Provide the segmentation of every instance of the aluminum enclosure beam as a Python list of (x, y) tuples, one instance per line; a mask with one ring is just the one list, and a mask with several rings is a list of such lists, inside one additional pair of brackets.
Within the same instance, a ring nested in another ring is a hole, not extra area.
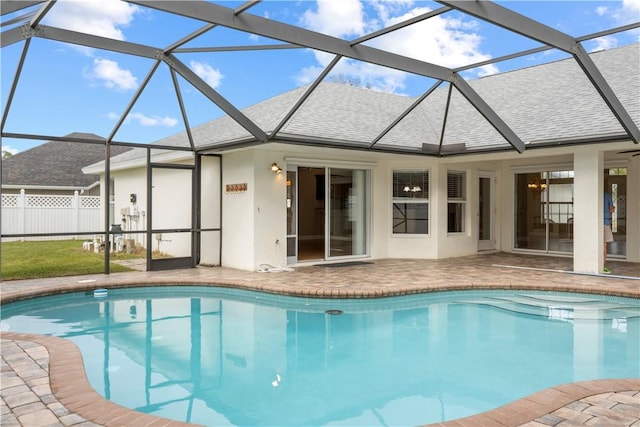
[(119, 119), (116, 123), (111, 132), (107, 138), (107, 141), (110, 142), (118, 131), (130, 113), (131, 110), (139, 98), (157, 69), (161, 62), (159, 59), (153, 65), (147, 74), (147, 75), (139, 87), (122, 114)]
[(396, 126), (409, 114), (429, 96), (434, 91), (442, 84), (441, 79), (435, 83), (424, 93), (419, 97), (403, 112), (388, 126), (373, 139), (367, 148), (372, 148), (386, 135)]
[(15, 93), (22, 71), (27, 54), (29, 50), (30, 42), (28, 38), (24, 44), (18, 64), (18, 66), (14, 76), (6, 103), (2, 116), (0, 126), (0, 131), (4, 132), (4, 129), (8, 115), (10, 111)]
[(436, 0), (440, 3), (493, 24), (542, 43), (556, 48), (571, 54), (582, 69), (587, 77), (592, 83), (619, 122), (636, 144), (640, 143), (640, 131), (633, 120), (615, 94), (592, 60), (582, 46), (579, 41), (568, 35), (525, 16), (519, 14), (488, 0), (471, 1), (467, 0)]
[[(46, 39), (75, 44), (152, 59), (165, 61), (195, 87), (260, 141), (264, 141), (268, 138), (265, 133), (235, 107), (213, 89), (191, 70), (179, 61), (175, 56), (162, 54), (162, 50), (144, 45), (76, 32), (53, 27), (39, 25), (33, 30), (35, 35)], [(24, 31), (20, 31), (21, 37)]]
[[(174, 52), (177, 48), (183, 45), (205, 33), (216, 27), (216, 24), (208, 24), (186, 36), (179, 40), (175, 42), (163, 50), (166, 53), (170, 53)], [(236, 14), (239, 14), (259, 3), (262, 0), (256, 0), (252, 1), (249, 1), (239, 8), (235, 10)]]
[[(0, 35), (0, 47), (3, 48), (12, 45), (25, 39), (30, 37), (25, 36), (23, 27), (17, 27), (4, 31)], [(26, 27), (29, 28), (28, 24)]]
[(335, 56), (332, 60), (311, 84), (302, 96), (287, 113), (283, 119), (278, 124), (273, 131), (270, 139), (274, 139), (283, 127), (306, 101), (317, 87), (337, 64), (343, 58), (340, 56)]
[(591, 58), (581, 45), (579, 45), (574, 57), (601, 96), (621, 125), (627, 132), (636, 144), (640, 144), (640, 130), (637, 126), (612, 89)]
[(251, 134), (259, 141), (264, 142), (268, 139), (265, 132), (233, 105), (210, 86), (194, 72), (173, 55), (167, 55), (165, 61), (168, 65), (216, 105)]
[(58, 0), (48, 0), (46, 4), (40, 7), (38, 11), (34, 14), (33, 18), (30, 21), (30, 27), (34, 27), (40, 23), (40, 22), (45, 16), (53, 6), (56, 2)]
[(153, 59), (158, 59), (158, 54), (162, 50), (144, 45), (82, 33), (63, 29), (41, 25), (37, 25), (34, 29), (34, 36), (56, 41), (110, 51)]
[(359, 44), (369, 40), (389, 33), (405, 27), (422, 21), (441, 14), (451, 10), (451, 8), (445, 6), (436, 10), (431, 11), (391, 26), (384, 28), (351, 41), (351, 45)]
[(196, 149), (187, 114), (180, 88), (176, 73), (172, 68), (171, 71), (171, 77), (179, 106), (183, 120), (184, 125), (188, 140), (192, 151), (195, 153)]
[(202, 1), (166, 1), (144, 0), (130, 0), (129, 3), (167, 12), (249, 33), (346, 57), (423, 76), (449, 81), (453, 80), (453, 73), (451, 69), (378, 49), (362, 45), (351, 46), (351, 42), (341, 39), (249, 14), (236, 15), (232, 9)]
[(42, 3), (46, 0), (37, 0), (33, 1), (23, 0), (2, 0), (0, 3), (0, 12), (2, 16), (15, 12), (22, 9), (27, 8), (40, 3)]
[[(238, 15), (231, 9), (201, 1), (179, 1), (131, 0), (131, 3), (191, 18), (237, 30), (307, 47), (349, 58), (440, 80), (451, 82), (459, 82), (462, 78), (448, 68), (358, 44), (352, 46), (351, 42), (249, 14)], [(520, 152), (524, 151), (524, 143), (481, 98), (469, 85), (462, 85), (461, 90), (465, 96), (514, 148)]]
[(523, 153), (525, 150), (525, 144), (513, 131), (510, 127), (505, 124), (502, 120), (486, 103), (482, 97), (478, 95), (464, 79), (460, 77), (453, 83), (463, 96), (476, 108), (479, 113), (485, 117), (494, 127), (519, 153)]

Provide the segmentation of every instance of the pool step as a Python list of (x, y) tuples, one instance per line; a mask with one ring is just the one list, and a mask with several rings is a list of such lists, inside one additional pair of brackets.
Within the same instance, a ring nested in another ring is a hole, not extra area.
[(479, 304), (522, 314), (539, 316), (561, 320), (607, 320), (640, 317), (640, 307), (593, 299), (566, 296), (540, 295), (530, 295), (523, 294), (511, 296), (491, 296), (460, 300), (455, 302), (466, 304)]

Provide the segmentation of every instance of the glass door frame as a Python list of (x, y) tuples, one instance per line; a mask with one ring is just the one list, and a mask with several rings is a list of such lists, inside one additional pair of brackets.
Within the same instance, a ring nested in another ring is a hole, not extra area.
[(616, 259), (626, 259), (627, 253), (627, 234), (628, 214), (627, 210), (628, 180), (628, 174), (629, 166), (626, 164), (610, 164), (606, 163), (604, 170), (604, 189), (609, 191), (612, 197), (615, 209), (612, 215), (612, 230), (614, 237), (614, 241), (609, 244), (607, 258)]
[[(289, 201), (287, 196), (287, 203), (291, 203), (295, 208), (295, 228), (292, 233), (289, 233), (289, 227), (287, 223), (287, 248), (289, 245), (289, 239), (295, 239), (294, 248), (295, 255), (290, 256), (287, 251), (287, 265), (294, 264), (300, 261), (298, 258), (298, 253), (299, 244), (298, 240), (299, 220), (300, 211), (299, 206), (299, 180), (299, 168), (310, 167), (324, 169), (324, 193), (325, 201), (324, 226), (324, 254), (322, 259), (316, 261), (343, 260), (370, 257), (371, 239), (371, 167), (365, 167), (355, 164), (318, 165), (317, 163), (295, 162), (297, 163), (287, 163), (286, 171), (288, 176), (290, 172), (295, 174), (295, 183), (290, 183), (293, 187), (293, 200)], [(364, 182), (364, 211), (363, 226), (365, 230), (363, 234), (364, 244), (364, 254), (337, 256), (331, 256), (331, 211), (332, 207), (331, 192), (331, 169), (337, 169), (360, 170), (365, 173)], [(301, 260), (305, 262), (308, 260)]]
[[(479, 171), (478, 176), (478, 250), (480, 251), (495, 250), (496, 246), (495, 227), (495, 211), (496, 173), (493, 171)], [(489, 180), (489, 193), (488, 209), (484, 211), (481, 210), (480, 192), (482, 191), (482, 187), (481, 183), (484, 178)], [(489, 215), (488, 223), (489, 229), (489, 239), (483, 239), (480, 232), (481, 228), (480, 224), (485, 213)]]
[[(298, 253), (298, 216), (299, 212), (298, 205), (298, 184), (299, 180), (297, 164), (287, 164), (286, 171), (286, 185), (287, 187), (286, 202), (287, 222), (289, 221), (289, 209), (294, 209), (294, 213), (291, 219), (295, 223), (291, 234), (289, 224), (287, 223), (286, 230), (287, 265), (297, 263)], [(293, 239), (293, 255), (289, 255), (289, 245), (290, 239)], [(292, 182), (289, 178), (290, 173), (294, 174), (295, 178)], [(292, 197), (288, 197), (290, 193)]]
[[(514, 173), (514, 228), (513, 243), (515, 251), (528, 251), (550, 254), (573, 255), (573, 206), (574, 170), (571, 166), (563, 167), (558, 165), (554, 167), (533, 168)], [(566, 191), (569, 184), (571, 191)]]

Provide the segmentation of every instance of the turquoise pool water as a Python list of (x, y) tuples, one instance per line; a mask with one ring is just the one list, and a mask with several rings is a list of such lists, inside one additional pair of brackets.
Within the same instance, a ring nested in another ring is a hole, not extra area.
[(280, 426), (293, 425), (419, 425), (462, 417), (485, 411), (554, 385), (590, 379), (640, 377), (640, 300), (590, 295), (514, 291), (444, 292), (392, 298), (362, 300), (306, 299), (208, 287), (147, 287), (108, 291), (107, 297), (97, 298), (90, 292), (39, 298), (2, 306), (2, 330), (57, 335), (73, 341), (81, 349), (90, 383), (103, 396), (127, 407), (165, 417), (208, 425)]

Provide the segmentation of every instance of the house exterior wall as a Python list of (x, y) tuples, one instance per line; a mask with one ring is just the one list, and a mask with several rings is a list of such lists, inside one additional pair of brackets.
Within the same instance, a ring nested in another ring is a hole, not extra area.
[[(146, 248), (146, 237), (144, 233), (146, 230), (146, 206), (147, 202), (146, 185), (146, 168), (138, 168), (112, 172), (111, 177), (114, 183), (113, 214), (109, 221), (110, 225), (119, 224), (124, 231), (141, 231), (141, 233), (130, 234), (126, 234), (124, 238), (134, 240), (136, 245)], [(136, 194), (137, 199), (135, 207), (130, 201), (130, 194)], [(104, 182), (101, 182), (101, 189), (105, 188)], [(137, 208), (137, 221), (134, 214)], [(101, 195), (104, 201), (104, 190)], [(125, 211), (128, 210), (128, 216)]]
[[(471, 165), (439, 164), (437, 159), (411, 156), (384, 155), (364, 156), (359, 152), (350, 152), (323, 149), (314, 155), (313, 150), (305, 149), (309, 162), (331, 166), (338, 162), (348, 165), (351, 158), (353, 167), (370, 168), (370, 205), (369, 256), (374, 259), (389, 258), (419, 258), (428, 259), (463, 256), (477, 253), (477, 217), (471, 214), (473, 203), (477, 204), (477, 171)], [(223, 265), (236, 268), (255, 269), (264, 263), (280, 266), (286, 265), (286, 173), (275, 174), (270, 171), (270, 165), (275, 162), (286, 171), (287, 158), (300, 156), (295, 152), (264, 150), (249, 150), (223, 155), (223, 187), (228, 184), (248, 183), (246, 194), (226, 194), (223, 198)], [(391, 228), (391, 215), (393, 200), (391, 189), (393, 170), (430, 170), (429, 235), (393, 235)], [(447, 174), (449, 170), (464, 171), (466, 175), (467, 201), (464, 233), (447, 234)], [(367, 161), (374, 166), (359, 166), (359, 162)], [(250, 226), (248, 215), (252, 216), (253, 220)]]
[(278, 152), (260, 151), (254, 151), (253, 163), (255, 184), (255, 203), (253, 217), (253, 224), (255, 236), (254, 260), (259, 263), (269, 263), (283, 266), (286, 262), (286, 175), (285, 170), (280, 173), (274, 174), (270, 169), (270, 165), (275, 162), (283, 165), (282, 153)]
[[(574, 201), (575, 223), (584, 225), (580, 233), (576, 233), (574, 237), (574, 255), (576, 259), (574, 267), (577, 271), (589, 273), (599, 273), (604, 262), (603, 251), (604, 244), (602, 226), (604, 220), (603, 207), (603, 195), (604, 191), (603, 176), (604, 159), (602, 151), (588, 150), (581, 146), (574, 155)], [(597, 244), (589, 244), (594, 241)]]
[[(222, 265), (228, 267), (247, 270), (255, 269), (257, 262), (255, 256), (255, 240), (256, 235), (254, 223), (254, 216), (258, 217), (256, 203), (256, 181), (254, 173), (255, 157), (253, 150), (248, 150), (223, 155), (223, 179), (222, 186), (225, 191), (222, 198), (222, 239), (223, 243), (222, 260)], [(247, 184), (247, 190), (243, 192), (226, 192), (226, 185)], [(273, 218), (274, 212), (261, 212), (264, 224), (269, 224), (268, 220)]]
[[(574, 170), (575, 247), (574, 270), (589, 273), (600, 271), (602, 260), (601, 226), (602, 190), (597, 184), (602, 178), (603, 167), (628, 167), (627, 217), (627, 261), (640, 262), (640, 192), (632, 190), (640, 187), (640, 156), (607, 161), (604, 155), (629, 146), (620, 143), (528, 150), (524, 153), (498, 153), (444, 158), (422, 157), (273, 144), (222, 154), (222, 182), (220, 182), (218, 159), (208, 160), (203, 169), (203, 227), (217, 227), (219, 200), (222, 199), (222, 266), (254, 271), (262, 264), (281, 266), (287, 265), (286, 242), (286, 171), (288, 163), (362, 168), (370, 171), (369, 202), (369, 252), (364, 258), (412, 258), (433, 259), (465, 256), (478, 253), (479, 175), (489, 173), (494, 179), (494, 249), (507, 252), (524, 251), (515, 248), (515, 178), (517, 174), (547, 170)], [(429, 203), (429, 233), (425, 235), (393, 235), (392, 230), (392, 184), (393, 170), (428, 170), (430, 182)], [(447, 175), (449, 171), (465, 172), (466, 181), (465, 227), (462, 233), (447, 233)], [(123, 206), (127, 206), (130, 193), (137, 192), (139, 206), (146, 205), (144, 168), (111, 173), (116, 182), (116, 213)], [(209, 238), (203, 239), (201, 263), (216, 265), (220, 241), (212, 233)], [(166, 209), (171, 209), (176, 199), (169, 193), (182, 191), (175, 182), (166, 197)], [(275, 175), (269, 168), (274, 161), (284, 170)], [(233, 191), (236, 184), (246, 184), (246, 191)]]
[[(466, 256), (478, 253), (479, 177), (481, 173), (489, 173), (495, 177), (494, 202), (494, 228), (495, 250), (518, 251), (514, 246), (515, 212), (515, 175), (524, 171), (559, 170), (574, 170), (576, 174), (574, 186), (577, 213), (575, 223), (576, 271), (591, 273), (597, 272), (602, 261), (602, 249), (601, 236), (595, 237), (599, 230), (602, 188), (594, 188), (593, 182), (602, 178), (602, 169), (611, 165), (585, 165), (583, 159), (586, 153), (617, 149), (609, 145), (543, 149), (523, 154), (506, 153), (441, 159), (383, 154), (375, 155), (354, 152), (324, 149), (320, 151), (305, 149), (305, 156), (315, 163), (324, 160), (329, 167), (335, 161), (372, 161), (370, 191), (370, 258), (417, 258), (430, 259)], [(299, 156), (297, 152), (262, 150), (249, 150), (224, 156), (225, 177), (241, 175), (255, 180), (250, 182), (245, 204), (223, 202), (224, 217), (223, 230), (230, 226), (244, 230), (240, 235), (244, 245), (238, 245), (236, 239), (223, 238), (223, 264), (246, 269), (256, 269), (260, 263), (286, 265), (286, 241), (285, 174), (272, 174), (269, 167), (275, 161), (286, 171), (287, 158)], [(429, 234), (422, 236), (394, 235), (391, 230), (392, 193), (391, 188), (393, 170), (430, 170), (430, 216)], [(447, 175), (449, 171), (465, 172), (467, 193), (464, 233), (447, 233)], [(637, 262), (640, 258), (640, 242), (638, 221), (630, 220), (627, 231), (627, 260)], [(638, 218), (640, 213), (640, 194), (629, 190), (627, 204), (628, 218)], [(639, 182), (638, 160), (634, 158), (628, 164), (628, 188), (638, 188)], [(243, 227), (238, 223), (248, 221), (244, 217), (251, 209), (253, 213), (252, 225)], [(229, 238), (236, 235), (228, 230), (224, 235)], [(228, 260), (242, 258), (244, 262)], [(253, 237), (248, 230), (253, 227)]]

